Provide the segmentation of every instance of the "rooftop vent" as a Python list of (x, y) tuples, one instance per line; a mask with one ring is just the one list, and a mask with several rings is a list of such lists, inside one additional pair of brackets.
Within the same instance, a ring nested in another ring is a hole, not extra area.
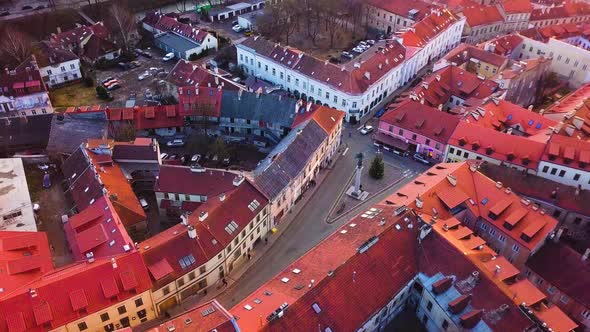
[(235, 177), (233, 181), (233, 185), (237, 187), (238, 186), (245, 181), (245, 177), (241, 174)]
[(199, 217), (199, 221), (204, 221), (208, 216), (208, 212), (204, 211), (202, 211), (201, 213), (200, 211)]

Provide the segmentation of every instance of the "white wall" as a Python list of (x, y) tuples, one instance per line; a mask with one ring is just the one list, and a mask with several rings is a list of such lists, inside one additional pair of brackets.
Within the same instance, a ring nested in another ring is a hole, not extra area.
[[(590, 189), (590, 172), (558, 164), (555, 164), (548, 161), (541, 161), (539, 164), (537, 175), (560, 183), (576, 187), (579, 185), (583, 189)], [(572, 165), (578, 162), (572, 161)]]
[(83, 78), (80, 69), (80, 63), (79, 59), (72, 60), (57, 64), (53, 66), (48, 66), (40, 68), (41, 76), (50, 78), (45, 82), (49, 87), (53, 87), (57, 85), (77, 80)]

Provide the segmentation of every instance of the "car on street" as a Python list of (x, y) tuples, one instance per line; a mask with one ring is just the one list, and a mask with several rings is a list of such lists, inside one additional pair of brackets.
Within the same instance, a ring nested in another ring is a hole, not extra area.
[(352, 59), (354, 56), (350, 53), (346, 51), (343, 51), (341, 54), (341, 56), (347, 58)]
[(364, 41), (360, 41), (358, 45), (364, 47), (368, 47), (369, 45), (368, 43)]
[(416, 161), (420, 162), (426, 165), (430, 165), (431, 163), (431, 162), (428, 158), (423, 155), (419, 153), (415, 153), (412, 158)]
[(121, 88), (121, 86), (118, 82), (113, 84), (112, 84), (107, 87), (107, 90), (110, 91), (111, 91)]
[(375, 40), (366, 40), (366, 43), (370, 45), (374, 45), (376, 43)]
[(238, 33), (242, 31), (244, 29), (241, 26), (236, 24), (236, 25), (233, 26), (232, 29), (234, 32)]
[(133, 61), (131, 62), (130, 63), (132, 68), (136, 68), (141, 66), (141, 62), (139, 61)]
[(351, 50), (354, 52), (359, 53), (363, 53), (365, 50), (362, 48), (356, 47)]
[(185, 142), (181, 139), (174, 139), (174, 140), (167, 142), (166, 145), (170, 147), (181, 147), (185, 145)]
[(139, 197), (139, 201), (141, 206), (143, 209), (143, 210), (147, 210), (149, 209), (149, 205), (144, 197)]
[(175, 53), (169, 52), (171, 53), (167, 53), (162, 59), (164, 61), (169, 61), (173, 59), (175, 55), (173, 54)]
[(380, 118), (386, 111), (386, 109), (384, 108), (382, 108), (376, 112), (375, 116), (376, 118)]
[(110, 76), (106, 78), (101, 81), (101, 85), (102, 83), (103, 85), (108, 82), (114, 79), (112, 76)]
[(360, 130), (361, 134), (366, 135), (372, 132), (375, 129), (372, 126), (368, 125), (365, 126)]
[(195, 163), (199, 162), (200, 158), (201, 160), (201, 155), (199, 154), (194, 154), (191, 158), (191, 162)]
[(141, 81), (149, 77), (151, 75), (147, 72), (144, 72), (138, 76), (138, 80)]

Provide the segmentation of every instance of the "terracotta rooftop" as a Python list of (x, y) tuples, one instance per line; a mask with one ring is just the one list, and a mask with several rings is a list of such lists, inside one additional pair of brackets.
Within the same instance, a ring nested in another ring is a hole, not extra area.
[(191, 308), (179, 315), (170, 319), (156, 327), (145, 331), (148, 332), (169, 332), (173, 326), (174, 331), (183, 332), (208, 332), (212, 331), (223, 332), (237, 332), (236, 324), (234, 319), (228, 311), (220, 304), (216, 300), (212, 300), (203, 304), (198, 305)]
[(203, 172), (197, 172), (186, 166), (161, 165), (159, 173), (159, 176), (155, 184), (154, 191), (159, 192), (195, 195), (207, 196), (208, 200), (217, 198), (220, 194), (233, 191), (237, 188), (232, 184), (237, 174), (220, 170), (203, 170)]
[(424, 99), (426, 104), (436, 108), (449, 102), (452, 96), (465, 100), (474, 99), (483, 99), (489, 96), (497, 90), (498, 84), (491, 80), (482, 79), (464, 69), (454, 66), (448, 66), (435, 72), (423, 79), (422, 83), (415, 88), (410, 93), (410, 97), (413, 96), (418, 100)]
[(485, 50), (480, 48), (473, 45), (462, 43), (444, 56), (444, 59), (454, 63), (459, 66), (473, 59), (491, 64), (497, 67), (501, 67), (505, 66), (508, 62), (508, 58)]
[(53, 264), (47, 236), (44, 232), (0, 231), (0, 299), (10, 294), (11, 292), (37, 278), (53, 269)]
[(499, 55), (510, 56), (514, 51), (516, 49), (521, 45), (524, 39), (520, 36), (516, 34), (510, 34), (491, 39), (485, 43), (492, 43), (494, 46), (493, 52)]
[(95, 258), (106, 257), (111, 257), (125, 252), (134, 251), (135, 247), (124, 226), (111, 203), (107, 197), (103, 196), (98, 199), (94, 203), (70, 218), (63, 226), (69, 246), (76, 260), (82, 260), (86, 259), (86, 254), (91, 252)]
[(408, 30), (401, 34), (403, 41), (403, 45), (407, 47), (417, 47), (419, 48), (426, 47), (430, 41), (460, 19), (447, 9), (434, 9), (432, 13), (422, 19), (414, 24), (411, 29)]
[(462, 149), (466, 150), (504, 162), (516, 165), (533, 170), (537, 170), (538, 164), (542, 158), (546, 143), (533, 140), (520, 136), (512, 135), (484, 127), (480, 126), (476, 123), (472, 123), (465, 121), (461, 121), (450, 138), (449, 143)]
[(546, 141), (553, 132), (553, 128), (557, 126), (557, 122), (542, 116), (537, 113), (507, 101), (498, 99), (491, 99), (484, 102), (481, 106), (465, 115), (463, 121), (486, 128), (504, 132), (512, 128), (516, 131), (520, 132), (525, 136), (529, 136), (540, 135), (539, 141)]
[(557, 135), (553, 135), (546, 146), (541, 160), (551, 163), (562, 165), (567, 167), (585, 171), (590, 169), (590, 141), (587, 141), (572, 137)]
[(180, 115), (185, 116), (195, 115), (196, 116), (220, 117), (222, 90), (218, 89), (219, 88), (202, 86), (198, 87), (182, 86), (178, 88), (179, 110)]
[(532, 5), (530, 0), (504, 0), (501, 5), (506, 13), (511, 14), (527, 13), (531, 13), (533, 9)]
[(209, 34), (206, 30), (200, 28), (186, 23), (179, 22), (176, 17), (170, 15), (166, 15), (156, 12), (151, 12), (146, 15), (142, 22), (156, 29), (162, 31), (173, 32), (201, 44)]
[(201, 66), (195, 65), (181, 58), (169, 73), (166, 79), (169, 82), (179, 87), (196, 87), (194, 86), (216, 88), (220, 85), (225, 89), (237, 90), (243, 88), (239, 85), (231, 80), (231, 74), (218, 69), (210, 70)]
[(590, 307), (590, 292), (585, 281), (590, 279), (590, 263), (586, 260), (582, 260), (582, 255), (577, 252), (566, 244), (550, 241), (544, 245), (541, 249), (530, 258), (526, 264), (527, 267), (542, 278), (548, 283), (555, 287), (568, 296), (574, 299), (585, 307)]
[(61, 269), (46, 273), (42, 276), (8, 295), (0, 301), (0, 331), (30, 331), (35, 332), (60, 327), (81, 317), (80, 310), (85, 310), (87, 316), (111, 306), (114, 296), (118, 302), (128, 299), (148, 290), (151, 286), (147, 270), (138, 253), (129, 253), (117, 257), (114, 262), (107, 258), (103, 259), (98, 259), (91, 263), (85, 262), (75, 263)]
[[(462, 204), (476, 217), (482, 218), (496, 226), (522, 246), (532, 250), (542, 243), (557, 226), (557, 221), (540, 210), (534, 210), (529, 202), (527, 206), (519, 196), (507, 190), (503, 187), (498, 188), (496, 182), (484, 175), (475, 168), (471, 168), (467, 162), (461, 163), (445, 163), (435, 166), (412, 182), (386, 198), (385, 203), (393, 205), (404, 205), (413, 206), (418, 195), (422, 198), (423, 207), (416, 210), (429, 214), (436, 210), (439, 219), (445, 220), (452, 217), (452, 207), (448, 207), (443, 203), (448, 195), (458, 195), (454, 192), (459, 191), (469, 197)], [(505, 227), (505, 221), (516, 211), (526, 211), (525, 215), (520, 218), (513, 226)], [(522, 236), (534, 227), (535, 233)], [(498, 214), (494, 221), (490, 216), (490, 212)], [(428, 199), (435, 191), (437, 199)], [(456, 187), (451, 184), (456, 179)], [(451, 175), (450, 179), (447, 175)]]
[(499, 23), (504, 22), (504, 19), (500, 12), (496, 6), (486, 6), (478, 5), (480, 6), (468, 7), (463, 9), (462, 14), (467, 18), (467, 23), (471, 28), (475, 27)]
[(550, 106), (542, 112), (544, 117), (563, 123), (559, 128), (558, 134), (589, 140), (590, 136), (590, 83), (582, 86), (570, 94), (561, 99)]
[[(193, 269), (205, 263), (225, 248), (268, 203), (267, 199), (247, 180), (245, 180), (231, 191), (226, 192), (223, 200), (219, 197), (209, 197), (205, 203), (200, 205), (188, 218), (187, 225), (178, 224), (144, 241), (139, 244), (140, 250), (152, 277), (156, 288), (166, 284)], [(193, 226), (197, 233), (197, 238), (190, 238), (187, 230), (188, 226)], [(201, 222), (200, 219), (202, 214), (207, 216)], [(251, 208), (253, 203), (256, 207)]]
[(380, 122), (382, 122), (406, 129), (441, 143), (446, 144), (459, 122), (458, 117), (412, 100), (406, 100), (392, 107), (380, 118)]
[[(254, 331), (266, 328), (270, 330), (290, 330), (297, 324), (305, 324), (303, 330), (313, 330), (320, 324), (326, 327), (330, 326), (335, 331), (346, 331), (355, 329), (386, 303), (416, 274), (415, 263), (415, 227), (409, 230), (403, 216), (393, 216), (393, 207), (377, 205), (354, 218), (262, 286), (229, 311), (236, 317), (241, 329), (248, 331)], [(269, 322), (268, 318), (282, 303), (288, 303), (289, 307), (282, 318)], [(317, 302), (322, 311), (322, 315), (316, 315), (311, 309), (311, 304)], [(402, 226), (400, 232), (394, 228), (395, 223)], [(389, 260), (393, 265), (377, 264)], [(359, 287), (349, 287), (352, 283), (359, 283)], [(345, 298), (365, 300), (344, 301)]]
[(414, 21), (418, 21), (421, 20), (433, 10), (439, 8), (438, 6), (419, 0), (412, 0), (408, 1), (398, 0), (391, 1), (383, 0), (370, 0), (366, 2), (372, 6), (379, 8), (391, 13), (395, 14), (399, 16), (406, 17)]

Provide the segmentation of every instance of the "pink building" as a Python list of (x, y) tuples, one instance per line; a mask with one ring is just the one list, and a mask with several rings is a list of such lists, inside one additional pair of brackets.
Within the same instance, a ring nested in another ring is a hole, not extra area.
[(382, 116), (379, 123), (378, 130), (374, 137), (375, 142), (387, 150), (392, 150), (400, 152), (420, 153), (437, 161), (442, 161), (447, 143), (456, 126), (459, 124), (459, 117), (438, 110), (429, 106), (413, 100), (406, 100), (390, 109), (386, 114)]

